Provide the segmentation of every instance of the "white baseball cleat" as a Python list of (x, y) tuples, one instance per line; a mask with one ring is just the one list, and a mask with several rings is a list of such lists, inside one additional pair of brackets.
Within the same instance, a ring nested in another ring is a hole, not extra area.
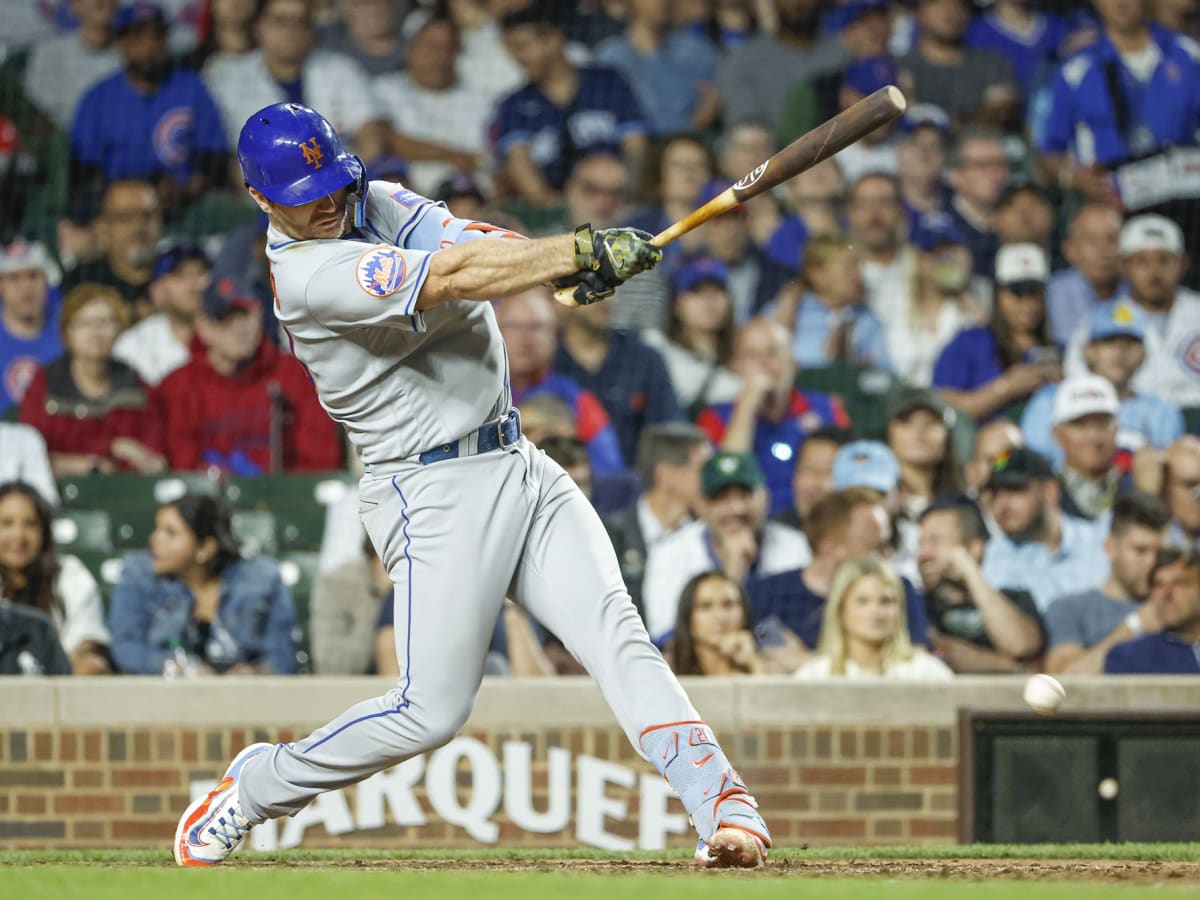
[(763, 842), (757, 835), (736, 827), (721, 827), (708, 842), (699, 838), (694, 859), (699, 866), (715, 868), (757, 868), (765, 865), (767, 857), (767, 849)]
[(201, 867), (219, 864), (243, 843), (253, 825), (242, 813), (238, 790), (238, 781), (246, 761), (275, 746), (267, 743), (256, 743), (245, 748), (231, 762), (219, 784), (211, 792), (191, 804), (181, 818), (175, 836), (174, 855), (179, 866)]

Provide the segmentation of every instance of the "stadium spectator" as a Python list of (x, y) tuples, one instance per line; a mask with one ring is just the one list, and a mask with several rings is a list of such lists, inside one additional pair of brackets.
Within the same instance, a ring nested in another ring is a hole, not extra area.
[(931, 390), (902, 386), (891, 394), (885, 409), (887, 420), (887, 444), (896, 457), (900, 469), (899, 506), (902, 515), (913, 521), (919, 520), (923, 511), (936, 497), (961, 491), (963, 487), (962, 478), (950, 434), (955, 415)]
[(694, 419), (706, 406), (733, 401), (739, 389), (739, 380), (729, 368), (732, 361), (735, 333), (732, 302), (728, 292), (728, 270), (721, 261), (707, 257), (697, 257), (684, 263), (672, 278), (672, 297), (667, 312), (666, 331), (648, 330), (642, 333), (642, 340), (661, 354), (667, 368), (675, 394), (690, 419)]
[(842, 228), (847, 190), (836, 156), (800, 173), (787, 181), (782, 186), (789, 206), (802, 221), (810, 234), (823, 234), (836, 232)]
[[(478, 169), (487, 145), (487, 130), (492, 110), (490, 98), (483, 92), (465, 85), (458, 79), (455, 65), (460, 49), (458, 32), (449, 20), (432, 18), (411, 36), (404, 70), (385, 70), (374, 77), (372, 85), (395, 132), (390, 148), (410, 163), (411, 177), (402, 180), (419, 193), (429, 194), (443, 181), (458, 171), (470, 174)], [(353, 0), (367, 5), (396, 7), (395, 0)]]
[(508, 351), (510, 385), (513, 403), (520, 406), (539, 395), (547, 393), (564, 401), (572, 412), (575, 424), (574, 436), (585, 442), (594, 471), (603, 474), (619, 471), (625, 464), (617, 434), (603, 405), (594, 393), (583, 388), (572, 378), (552, 370), (558, 344), (553, 303), (544, 287), (505, 298), (495, 306), (496, 319)]
[(73, 288), (64, 301), (60, 324), (64, 353), (37, 372), (20, 405), (20, 420), (36, 428), (45, 438), (55, 477), (119, 470), (157, 474), (167, 467), (162, 452), (161, 412), (153, 395), (132, 369), (112, 357), (115, 339), (128, 324), (128, 310), (114, 289), (92, 284)]
[(1107, 653), (1114, 645), (1162, 629), (1158, 605), (1148, 601), (1151, 574), (1158, 552), (1162, 548), (1170, 513), (1162, 502), (1145, 494), (1131, 493), (1117, 499), (1113, 506), (1110, 532), (1103, 545), (1110, 562), (1110, 576), (1097, 587), (1058, 598), (1050, 606), (1044, 618), (1049, 642), (1044, 666), (1049, 673), (1092, 675), (1101, 673)]
[(1087, 203), (1071, 218), (1061, 250), (1070, 267), (1055, 272), (1050, 278), (1046, 290), (1046, 303), (1050, 337), (1057, 345), (1066, 346), (1081, 322), (1086, 321), (1099, 305), (1119, 298), (1126, 290), (1121, 277), (1121, 262), (1118, 244), (1122, 226), (1121, 215), (1106, 204)]
[(1116, 465), (1118, 397), (1111, 383), (1098, 374), (1065, 379), (1056, 392), (1053, 409), (1054, 437), (1062, 452), (1062, 464), (1058, 472), (1061, 508), (1069, 515), (1095, 521), (1109, 509), (1117, 496), (1132, 487), (1127, 466), (1124, 470)]
[[(765, 254), (754, 242), (749, 226), (749, 211), (746, 204), (739, 204), (734, 210), (710, 220), (695, 230), (699, 240), (695, 255), (709, 256), (722, 262), (727, 268), (729, 293), (733, 301), (735, 320), (740, 324), (758, 313), (774, 296), (779, 281), (768, 276), (769, 264)], [(707, 182), (694, 200), (694, 208), (701, 206), (720, 194), (732, 184), (730, 180), (718, 178)]]
[(33, 487), (52, 508), (59, 504), (59, 495), (50, 464), (45, 442), (40, 433), (30, 426), (18, 423), (0, 422), (0, 483), (19, 481)]
[(21, 401), (38, 368), (56, 358), (62, 351), (61, 339), (54, 320), (60, 298), (55, 285), (59, 279), (59, 273), (43, 244), (18, 240), (5, 247), (0, 258), (0, 416), (4, 416)]
[(912, 50), (900, 59), (900, 84), (911, 101), (935, 105), (946, 111), (956, 123), (985, 122), (998, 126), (1009, 124), (1020, 107), (1018, 87), (1009, 61), (1000, 53), (968, 46), (964, 39), (970, 19), (970, 10), (966, 0), (918, 0), (916, 11), (917, 37)]
[(1044, 289), (1049, 270), (1045, 254), (1034, 245), (1007, 245), (997, 254), (993, 305), (990, 324), (962, 330), (943, 350), (934, 366), (932, 382), (949, 405), (978, 422), (1006, 412), (1041, 386), (1062, 378), (1061, 354), (1051, 343), (1047, 332)]
[(646, 123), (636, 98), (620, 74), (606, 67), (577, 67), (564, 53), (565, 37), (559, 25), (558, 4), (540, 0), (507, 15), (501, 20), (506, 47), (526, 75), (526, 85), (500, 102), (495, 121), (495, 152), (518, 197), (535, 206), (561, 206), (560, 192), (570, 170), (581, 157), (601, 150), (619, 155), (633, 173), (639, 172), (646, 145)]
[(196, 317), (202, 305), (203, 296), (211, 281), (211, 264), (202, 248), (196, 245), (182, 244), (168, 249), (158, 256), (148, 290), (149, 298), (156, 311), (124, 331), (114, 344), (113, 357), (134, 369), (145, 383), (155, 387), (170, 373), (188, 362)]
[[(412, 4), (407, 0), (346, 0), (338, 6), (336, 18), (317, 30), (317, 45), (321, 50), (350, 58), (372, 79), (403, 69), (406, 62), (406, 52), (411, 55), (416, 33), (405, 31), (402, 26), (405, 15)], [(405, 41), (406, 36), (410, 39), (407, 48)]]
[(665, 423), (644, 428), (639, 443), (635, 467), (645, 488), (634, 504), (607, 516), (603, 520), (614, 548), (625, 584), (639, 612), (644, 617), (642, 596), (643, 580), (649, 553), (663, 541), (691, 522), (701, 507), (700, 473), (711, 452), (706, 436), (694, 426), (684, 423)]
[[(1148, 4), (1109, 0), (1098, 0), (1093, 5), (1103, 26), (1097, 40), (1061, 65), (1056, 78), (1043, 132), (1037, 137), (1040, 163), (1048, 178), (1065, 190), (1075, 190), (1093, 201), (1111, 203), (1117, 198), (1112, 170), (1124, 163), (1143, 158), (1170, 147), (1194, 145), (1200, 115), (1200, 66), (1193, 42), (1148, 21)], [(1170, 194), (1170, 184), (1154, 186)]]
[[(896, 131), (895, 124), (890, 122), (873, 130), (838, 154), (839, 165), (847, 182), (852, 184), (867, 173), (880, 172), (894, 175), (898, 169)], [(897, 82), (896, 64), (890, 56), (881, 55), (863, 58), (849, 65), (843, 72), (838, 97), (838, 111), (844, 110), (880, 89)]]
[[(976, 276), (987, 278), (993, 274), (999, 244), (996, 232), (996, 212), (1009, 178), (1009, 163), (1003, 137), (997, 132), (978, 129), (967, 129), (959, 133), (950, 163), (950, 181), (953, 191), (949, 210), (971, 252)], [(933, 2), (960, 3), (964, 0), (933, 0)]]
[(216, 65), (219, 61), (250, 53), (255, 49), (253, 26), (258, 0), (214, 0), (208, 5), (209, 17), (206, 33), (198, 44), (184, 58), (184, 65), (196, 71), (202, 71), (210, 65)]
[(972, 260), (961, 232), (947, 213), (932, 213), (919, 216), (912, 236), (913, 254), (907, 271), (891, 272), (881, 287), (887, 307), (871, 305), (886, 329), (888, 353), (897, 376), (904, 381), (922, 387), (930, 386), (936, 361), (943, 350), (964, 329), (978, 324), (982, 317), (978, 303), (969, 291)]
[(897, 148), (897, 175), (904, 204), (912, 218), (922, 214), (946, 212), (949, 206), (950, 192), (945, 179), (948, 151), (954, 136), (951, 124), (944, 111), (929, 104), (910, 105), (900, 124), (901, 135)]
[(112, 653), (119, 670), (130, 674), (184, 676), (276, 674), (295, 674), (297, 664), (293, 633), (295, 615), (291, 593), (283, 583), (277, 563), (266, 557), (241, 558), (227, 510), (212, 496), (188, 494), (158, 508), (148, 550), (126, 556), (121, 575), (112, 595), (109, 624), (113, 636)]
[[(656, 234), (695, 209), (695, 199), (703, 188), (714, 176), (716, 163), (708, 146), (697, 137), (685, 134), (671, 137), (662, 144), (656, 155), (652, 155), (647, 164), (642, 186), (644, 204), (629, 215), (628, 224)], [(695, 250), (701, 240), (693, 231), (664, 249), (665, 258), (669, 263), (673, 254)]]
[(1068, 25), (1059, 16), (1041, 11), (1028, 0), (996, 0), (989, 10), (971, 21), (965, 33), (965, 43), (968, 48), (998, 52), (1007, 58), (1023, 99), (1028, 100), (1035, 89), (1047, 83), (1059, 58), (1060, 50), (1068, 39)]
[(319, 405), (309, 377), (295, 358), (284, 354), (263, 336), (261, 306), (245, 284), (229, 278), (219, 278), (205, 291), (202, 312), (197, 316), (191, 361), (168, 375), (156, 391), (161, 399), (165, 449), (173, 469), (196, 470), (214, 467), (242, 476), (281, 471), (335, 470), (340, 464), (340, 448), (333, 424)]
[(776, 142), (770, 129), (763, 123), (750, 119), (727, 123), (717, 140), (718, 157), (718, 170), (714, 174), (732, 183), (740, 179), (771, 156), (776, 151)]
[(597, 303), (561, 314), (562, 336), (553, 364), (555, 371), (568, 377), (597, 396), (608, 413), (617, 435), (623, 460), (634, 460), (640, 431), (649, 424), (681, 420), (682, 412), (672, 389), (667, 369), (660, 355), (631, 333), (611, 330), (609, 319), (614, 303)]
[(157, 246), (164, 233), (162, 211), (157, 194), (150, 182), (134, 180), (119, 180), (109, 184), (104, 192), (99, 212), (91, 228), (102, 254), (99, 258), (84, 263), (68, 271), (63, 280), (63, 292), (85, 283), (106, 285), (117, 290), (136, 319), (152, 311), (147, 292), (157, 254)]
[(123, 60), (123, 70), (96, 82), (79, 100), (71, 126), (72, 188), (76, 193), (90, 193), (96, 185), (116, 180), (141, 179), (155, 184), (163, 210), (174, 213), (209, 190), (227, 183), (228, 146), (217, 108), (199, 76), (172, 63), (167, 46), (167, 22), (159, 6), (139, 0), (117, 12), (114, 27), (117, 47)]
[(792, 480), (792, 507), (774, 516), (775, 521), (800, 530), (816, 504), (834, 489), (833, 477), (835, 460), (841, 447), (850, 441), (850, 429), (834, 426), (825, 426), (810, 433), (796, 451)]
[(664, 0), (630, 0), (624, 33), (610, 38), (596, 46), (595, 59), (621, 73), (632, 89), (646, 115), (646, 124), (650, 134), (661, 136), (706, 129), (714, 123), (720, 108), (720, 98), (714, 83), (717, 63), (717, 54), (708, 42), (686, 31), (672, 28), (670, 4)]
[(568, 230), (589, 223), (595, 228), (615, 227), (629, 199), (629, 174), (619, 157), (607, 152), (599, 151), (581, 158), (572, 167), (564, 186), (564, 197)]
[[(497, 17), (504, 7), (490, 0), (439, 0), (432, 11), (432, 15), (450, 18), (458, 28), (462, 47), (457, 63), (459, 77), (466, 85), (486, 93), (494, 104), (523, 84), (524, 78), (520, 68), (508, 53)], [(412, 16), (421, 15), (419, 11)]]
[[(812, 559), (775, 574), (765, 572), (748, 586), (753, 622), (762, 647), (777, 668), (791, 672), (805, 662), (811, 649), (817, 646), (825, 603), (840, 565), (849, 558), (881, 555), (887, 550), (891, 537), (890, 521), (879, 492), (870, 488), (856, 487), (834, 491), (816, 504), (805, 524), (805, 534), (812, 549)], [(914, 643), (927, 644), (927, 625), (922, 598), (906, 580), (904, 588), (909, 634)]]
[(751, 454), (717, 452), (703, 465), (700, 488), (705, 499), (701, 520), (689, 523), (653, 547), (648, 555), (643, 586), (643, 612), (650, 636), (659, 645), (669, 636), (676, 620), (681, 592), (688, 580), (699, 573), (716, 568), (743, 584), (752, 576), (760, 577), (807, 564), (810, 555), (804, 535), (786, 526), (766, 520), (767, 497), (764, 476)]
[(975, 431), (970, 458), (963, 467), (967, 494), (977, 499), (984, 489), (990, 475), (993, 461), (1004, 456), (1016, 447), (1025, 446), (1021, 430), (1011, 420), (1004, 418), (997, 418), (983, 424)]
[(351, 58), (314, 48), (316, 4), (313, 0), (262, 0), (252, 27), (258, 49), (250, 53), (213, 59), (204, 73), (204, 80), (220, 111), (226, 133), (233, 139), (251, 115), (270, 104), (287, 101), (299, 102), (324, 112), (345, 141), (349, 141), (358, 155), (370, 161), (386, 154), (392, 134), (370, 84), (370, 77)]
[(901, 580), (887, 563), (872, 557), (848, 559), (839, 566), (832, 581), (828, 602), (823, 604), (821, 628), (815, 654), (796, 670), (795, 677), (804, 680), (843, 678), (858, 680), (944, 681), (952, 679), (952, 672), (944, 663), (911, 641), (905, 610), (905, 588)]
[(7, 603), (0, 603), (0, 633), (6, 637), (0, 648), (0, 676), (9, 675), (36, 676), (63, 676), (72, 674), (71, 663), (62, 648), (56, 630), (50, 617), (31, 607)]
[[(1135, 392), (1161, 395), (1184, 408), (1200, 405), (1200, 383), (1194, 345), (1200, 336), (1200, 294), (1181, 286), (1188, 262), (1185, 252), (1183, 234), (1175, 223), (1159, 215), (1141, 215), (1127, 221), (1120, 233), (1119, 246), (1123, 274), (1128, 286), (1128, 299), (1145, 311), (1149, 325), (1145, 338), (1146, 360), (1130, 382)], [(1086, 371), (1082, 350), (1088, 335), (1087, 321), (1083, 320), (1072, 336), (1067, 353), (1067, 373), (1072, 376)]]
[(311, 616), (309, 625), (314, 673), (320, 675), (361, 675), (373, 672), (374, 667), (377, 624), (383, 603), (391, 601), (392, 581), (364, 532), (360, 554), (355, 558), (317, 576), (310, 599)]
[(714, 444), (729, 452), (752, 453), (765, 475), (769, 498), (768, 515), (775, 516), (792, 507), (792, 478), (795, 456), (808, 434), (823, 426), (847, 427), (851, 423), (839, 396), (815, 391), (802, 392), (795, 387), (796, 365), (789, 353), (787, 332), (779, 323), (767, 318), (758, 318), (746, 323), (736, 334), (732, 369), (741, 378), (741, 387), (734, 401), (714, 405), (704, 410), (696, 420)]
[(920, 530), (915, 519), (906, 514), (901, 499), (901, 474), (899, 461), (888, 444), (869, 440), (857, 440), (846, 444), (837, 451), (833, 464), (832, 483), (834, 491), (844, 491), (853, 488), (868, 489), (883, 506), (889, 517), (886, 547), (890, 562), (906, 580), (915, 581), (919, 575), (916, 564), (916, 546)]
[(1200, 674), (1200, 654), (1196, 651), (1200, 644), (1200, 559), (1194, 551), (1184, 552), (1173, 547), (1160, 551), (1150, 576), (1151, 592), (1148, 604), (1154, 604), (1161, 629), (1115, 645), (1109, 650), (1104, 662), (1104, 674)]
[(71, 0), (69, 7), (78, 21), (78, 27), (70, 32), (45, 38), (32, 46), (26, 66), (23, 83), (25, 96), (49, 118), (57, 128), (65, 132), (69, 129), (77, 102), (92, 85), (120, 68), (122, 59), (114, 46), (113, 21), (119, 0)]
[(763, 31), (749, 39), (726, 56), (718, 66), (718, 81), (725, 118), (732, 124), (748, 121), (762, 122), (775, 132), (789, 91), (797, 83), (807, 82), (840, 70), (850, 61), (851, 55), (838, 35), (820, 35), (821, 4), (816, 0), (780, 0), (777, 4), (778, 32)]
[(726, 676), (744, 674), (766, 674), (767, 663), (758, 650), (756, 639), (750, 628), (750, 612), (745, 590), (739, 581), (718, 570), (699, 573), (689, 580), (681, 593), (675, 627), (665, 654), (676, 675)]
[(74, 675), (109, 674), (112, 670), (109, 653), (110, 636), (103, 619), (103, 606), (98, 585), (85, 566), (74, 556), (59, 556), (55, 548), (52, 527), (53, 509), (34, 487), (22, 482), (0, 483), (0, 584), (4, 601), (33, 608), (51, 618)]
[(1029, 591), (1043, 615), (1057, 597), (1089, 588), (1107, 575), (1108, 561), (1102, 551), (1103, 530), (1095, 523), (1064, 514), (1060, 507), (1060, 487), (1047, 460), (1030, 450), (1018, 447), (995, 459), (983, 494), (985, 506), (999, 529), (988, 542), (983, 565), (984, 576), (990, 584)]
[(890, 369), (891, 365), (882, 324), (866, 305), (863, 281), (859, 272), (857, 253), (849, 237), (842, 233), (816, 235), (810, 240), (805, 250), (801, 285), (790, 286), (779, 298), (774, 314), (792, 334), (792, 353), (797, 364), (803, 368), (820, 368), (830, 366), (861, 366)]
[(1045, 192), (1033, 182), (1022, 178), (1011, 179), (997, 202), (993, 219), (998, 245), (1029, 243), (1036, 245), (1050, 257), (1056, 222), (1056, 209)]
[(266, 241), (267, 218), (265, 214), (259, 218), (234, 229), (225, 235), (214, 257), (210, 281), (228, 277), (241, 281), (247, 285), (259, 301), (263, 311), (264, 332), (278, 342), (280, 329), (275, 316), (273, 290), (271, 285), (269, 263), (266, 256)]
[(1184, 435), (1166, 450), (1162, 470), (1162, 494), (1171, 512), (1171, 523), (1167, 542), (1187, 549), (1200, 548), (1200, 466), (1200, 439), (1193, 435)]
[(915, 253), (905, 240), (905, 217), (900, 185), (895, 176), (881, 172), (869, 172), (856, 179), (849, 189), (846, 208), (850, 237), (859, 255), (859, 266), (868, 304), (881, 320), (886, 321), (897, 311), (907, 307), (916, 265)]
[(517, 406), (521, 415), (522, 432), (531, 443), (540, 446), (546, 438), (576, 436), (576, 416), (570, 405), (553, 393), (545, 392), (528, 396)]
[[(1083, 351), (1088, 370), (1112, 384), (1119, 399), (1117, 443), (1118, 451), (1125, 454), (1133, 454), (1146, 445), (1162, 451), (1184, 433), (1184, 422), (1179, 408), (1169, 400), (1154, 394), (1140, 394), (1133, 391), (1130, 381), (1146, 360), (1145, 342), (1148, 323), (1145, 310), (1126, 300), (1107, 303), (1096, 308), (1091, 317), (1087, 342)], [(1050, 459), (1057, 466), (1061, 466), (1062, 452), (1054, 437), (1052, 420), (1056, 394), (1062, 388), (1058, 385), (1047, 385), (1035, 392), (1022, 412), (1021, 425), (1026, 445)]]
[(973, 501), (961, 495), (950, 494), (931, 503), (921, 515), (917, 559), (931, 631), (931, 645), (955, 673), (1020, 672), (1043, 649), (1044, 637), (1036, 605), (1030, 593), (990, 584), (980, 569), (989, 535), (981, 512)]

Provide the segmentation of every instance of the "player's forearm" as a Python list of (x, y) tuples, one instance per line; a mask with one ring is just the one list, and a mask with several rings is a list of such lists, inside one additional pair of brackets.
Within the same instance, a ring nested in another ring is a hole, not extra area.
[(430, 257), (430, 269), (415, 306), (420, 310), (426, 310), (450, 300), (488, 301), (524, 291), (577, 271), (574, 236), (569, 234), (529, 241), (496, 240), (492, 241), (474, 241), (436, 252)]

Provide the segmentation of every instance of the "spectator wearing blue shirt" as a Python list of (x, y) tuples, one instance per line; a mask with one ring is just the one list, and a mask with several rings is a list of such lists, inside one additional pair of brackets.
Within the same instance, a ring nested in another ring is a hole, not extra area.
[(1060, 488), (1049, 462), (1034, 452), (1018, 446), (994, 460), (983, 494), (985, 506), (1000, 530), (990, 540), (984, 554), (983, 573), (989, 583), (1027, 591), (1032, 595), (1040, 613), (1044, 614), (1054, 600), (1061, 596), (1082, 591), (1101, 583), (1107, 576), (1109, 564), (1102, 548), (1104, 532), (1098, 525), (1063, 513), (1060, 508)]
[(685, 30), (673, 28), (670, 5), (662, 0), (632, 0), (624, 34), (607, 39), (597, 46), (595, 54), (597, 61), (620, 72), (633, 89), (646, 116), (648, 131), (656, 136), (692, 131), (702, 131), (713, 124), (719, 110), (719, 98), (714, 82), (718, 56), (709, 42)]
[(1057, 16), (1039, 11), (1029, 0), (996, 0), (990, 11), (974, 19), (967, 28), (965, 40), (968, 47), (999, 52), (1008, 58), (1023, 98), (1028, 99), (1036, 87), (1048, 80), (1069, 32), (1067, 23)]
[(803, 369), (836, 366), (891, 368), (883, 325), (865, 303), (865, 291), (858, 265), (858, 257), (849, 238), (841, 233), (817, 235), (809, 241), (805, 251), (803, 273), (804, 293), (792, 289), (777, 303), (776, 316), (792, 333), (793, 358)]
[(992, 274), (999, 242), (995, 229), (995, 213), (1010, 177), (1008, 157), (1003, 136), (998, 132), (980, 128), (969, 128), (960, 133), (951, 157), (950, 180), (954, 192), (949, 209), (972, 254), (975, 275), (986, 278)]
[(72, 182), (76, 192), (100, 182), (123, 179), (153, 180), (167, 209), (176, 209), (199, 197), (207, 189), (225, 184), (229, 150), (217, 108), (200, 77), (171, 63), (167, 45), (167, 24), (159, 6), (140, 0), (118, 11), (114, 28), (125, 69), (96, 83), (79, 101), (71, 128)]
[[(1125, 458), (1127, 471), (1130, 457), (1144, 445), (1163, 451), (1184, 433), (1184, 420), (1179, 407), (1168, 399), (1152, 394), (1133, 392), (1130, 382), (1146, 358), (1145, 339), (1148, 318), (1142, 308), (1126, 300), (1102, 304), (1092, 315), (1084, 355), (1089, 371), (1111, 383), (1120, 402), (1117, 417), (1117, 452)], [(1061, 466), (1063, 453), (1053, 434), (1053, 409), (1060, 385), (1046, 385), (1036, 391), (1022, 413), (1021, 427), (1027, 446), (1049, 458), (1055, 466)]]
[(1005, 412), (1042, 386), (1062, 378), (1061, 353), (1048, 339), (1045, 312), (1045, 286), (1049, 271), (1045, 252), (1030, 243), (1001, 247), (996, 260), (994, 298), (990, 324), (962, 330), (943, 350), (934, 366), (932, 382), (950, 406), (980, 423)]
[(1049, 279), (1046, 290), (1046, 303), (1050, 337), (1057, 345), (1066, 346), (1082, 321), (1086, 321), (1100, 304), (1117, 299), (1126, 291), (1122, 281), (1119, 237), (1122, 226), (1122, 215), (1107, 204), (1087, 203), (1072, 217), (1062, 244), (1062, 253), (1070, 267), (1055, 272)]
[(559, 25), (558, 4), (540, 0), (525, 9), (510, 14), (501, 21), (506, 47), (528, 78), (528, 84), (500, 102), (494, 125), (496, 154), (521, 199), (538, 206), (560, 206), (560, 192), (572, 166), (580, 157), (602, 150), (620, 155), (633, 172), (639, 171), (646, 144), (646, 125), (640, 106), (622, 75), (608, 67), (577, 67), (564, 55), (565, 37)]
[(0, 418), (4, 416), (20, 403), (29, 384), (40, 367), (61, 355), (62, 345), (55, 318), (60, 298), (56, 287), (60, 273), (41, 243), (18, 240), (6, 246), (0, 259)]
[(1174, 146), (1194, 146), (1200, 116), (1200, 48), (1191, 40), (1150, 22), (1146, 4), (1111, 0), (1097, 0), (1094, 5), (1103, 26), (1097, 41), (1061, 65), (1054, 86), (1050, 109), (1037, 147), (1044, 170), (1062, 187), (1077, 190), (1096, 202), (1112, 201), (1115, 189), (1111, 173), (1114, 168)]
[[(727, 271), (727, 286), (733, 302), (735, 319), (740, 324), (762, 311), (772, 300), (783, 283), (794, 274), (799, 258), (799, 248), (794, 252), (792, 266), (788, 269), (773, 261), (755, 241), (750, 229), (750, 204), (740, 204), (732, 210), (705, 223), (693, 232), (697, 243), (688, 256), (710, 256), (725, 264)], [(730, 187), (733, 181), (720, 177), (708, 181), (694, 199), (693, 209), (703, 205)], [(774, 204), (773, 198), (754, 198)], [(677, 265), (681, 265), (685, 260), (678, 260)]]
[(770, 498), (769, 515), (776, 516), (793, 506), (792, 479), (795, 457), (809, 434), (825, 426), (849, 427), (850, 421), (839, 396), (818, 392), (801, 392), (795, 388), (796, 366), (790, 355), (786, 330), (774, 320), (759, 318), (749, 322), (740, 329), (735, 339), (732, 368), (741, 378), (741, 389), (733, 402), (716, 404), (705, 409), (696, 420), (714, 444), (729, 452), (752, 453), (765, 474)]
[(897, 148), (897, 174), (903, 201), (911, 223), (923, 214), (946, 212), (952, 195), (945, 181), (946, 162), (954, 137), (952, 124), (944, 111), (934, 105), (917, 103), (909, 106), (899, 125), (900, 139)]
[(1169, 548), (1160, 552), (1151, 575), (1151, 596), (1147, 602), (1156, 606), (1162, 630), (1112, 647), (1105, 659), (1104, 674), (1200, 674), (1200, 558), (1194, 551), (1184, 552)]

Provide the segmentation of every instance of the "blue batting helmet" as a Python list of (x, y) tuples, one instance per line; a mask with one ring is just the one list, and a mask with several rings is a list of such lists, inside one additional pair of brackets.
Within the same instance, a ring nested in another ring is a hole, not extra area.
[(269, 200), (284, 206), (296, 206), (322, 198), (355, 182), (360, 193), (366, 170), (361, 160), (347, 151), (330, 123), (311, 108), (295, 103), (277, 103), (260, 110), (252, 115), (242, 128), (238, 143), (238, 157), (246, 184), (264, 194)]

